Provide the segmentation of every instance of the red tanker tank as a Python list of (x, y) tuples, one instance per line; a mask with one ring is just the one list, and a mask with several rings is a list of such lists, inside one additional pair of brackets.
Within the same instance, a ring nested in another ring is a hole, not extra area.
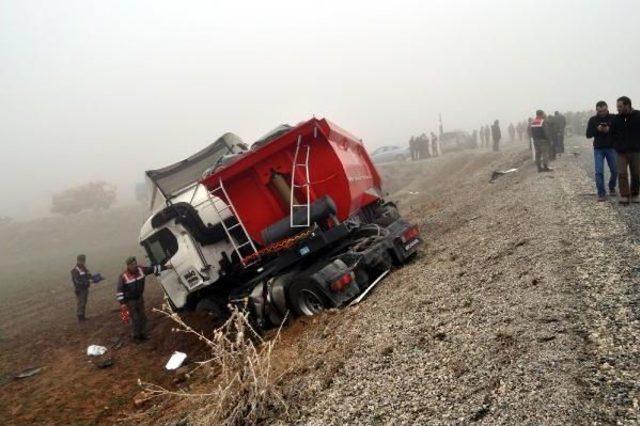
[[(291, 184), (294, 184), (293, 196), (295, 204), (309, 204), (327, 195), (333, 200), (337, 208), (337, 219), (344, 220), (359, 212), (362, 207), (376, 202), (382, 197), (380, 177), (361, 141), (346, 131), (325, 119), (313, 118), (288, 130), (260, 146), (240, 156), (232, 162), (215, 170), (212, 174), (205, 177), (201, 183), (211, 190), (223, 184), (229, 198), (248, 233), (254, 241), (264, 244), (262, 233), (266, 228), (290, 216), (291, 206)], [(309, 191), (307, 200), (306, 186), (308, 182)]]

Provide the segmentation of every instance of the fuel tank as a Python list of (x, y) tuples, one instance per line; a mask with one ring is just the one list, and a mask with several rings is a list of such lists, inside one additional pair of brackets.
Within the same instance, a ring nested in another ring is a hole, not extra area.
[[(343, 220), (357, 214), (363, 207), (376, 202), (382, 197), (380, 177), (361, 140), (326, 119), (313, 118), (294, 127), (281, 130), (273, 137), (254, 145), (250, 150), (202, 178), (201, 183), (211, 190), (223, 185), (232, 204), (251, 238), (260, 245), (264, 245), (262, 230), (290, 216), (292, 202), (297, 205), (307, 205), (327, 196), (335, 203), (337, 219)], [(293, 183), (293, 201), (291, 189)]]

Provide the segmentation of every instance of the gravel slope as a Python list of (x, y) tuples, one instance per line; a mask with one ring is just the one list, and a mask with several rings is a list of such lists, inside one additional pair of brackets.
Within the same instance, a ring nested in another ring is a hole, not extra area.
[[(383, 167), (392, 198), (400, 200), (403, 213), (419, 224), (429, 244), (414, 262), (392, 274), (360, 306), (301, 321), (310, 323), (297, 345), (282, 349), (280, 356), (296, 357), (295, 369), (286, 379), (286, 399), (291, 407), (280, 423), (317, 424), (464, 424), (474, 422), (493, 424), (562, 424), (633, 423), (638, 421), (639, 367), (638, 336), (639, 302), (636, 235), (622, 215), (639, 215), (640, 207), (633, 207), (621, 215), (614, 204), (596, 204), (584, 193), (593, 193), (592, 182), (574, 156), (557, 160), (553, 174), (537, 174), (526, 151), (513, 149), (505, 153), (461, 153), (423, 162)], [(489, 183), (490, 171), (520, 166), (520, 170)]]

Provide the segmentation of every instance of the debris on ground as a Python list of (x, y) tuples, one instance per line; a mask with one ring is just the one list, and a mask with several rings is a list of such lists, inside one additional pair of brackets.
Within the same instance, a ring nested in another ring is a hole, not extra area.
[(108, 368), (114, 365), (114, 362), (112, 358), (107, 358), (97, 361), (96, 361), (93, 363), (97, 368), (102, 369)]
[(13, 377), (17, 379), (22, 379), (34, 376), (40, 373), (44, 368), (45, 367), (32, 367), (24, 370), (14, 375)]
[(187, 356), (184, 352), (175, 351), (170, 358), (167, 363), (165, 367), (168, 370), (175, 370), (179, 368), (183, 363), (187, 357)]
[(503, 171), (497, 170), (493, 171), (490, 179), (490, 183), (492, 183), (499, 177), (506, 174), (512, 173), (518, 170), (517, 168), (510, 168), (512, 169), (504, 170)]
[(107, 348), (103, 346), (95, 345), (91, 345), (87, 348), (86, 352), (88, 356), (101, 356), (105, 354), (107, 350)]

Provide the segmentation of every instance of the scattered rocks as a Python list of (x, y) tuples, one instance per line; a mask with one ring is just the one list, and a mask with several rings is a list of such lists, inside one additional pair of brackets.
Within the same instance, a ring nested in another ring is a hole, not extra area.
[[(554, 176), (540, 177), (531, 163), (529, 151), (494, 154), (457, 153), (430, 161), (428, 170), (410, 162), (388, 175), (402, 182), (395, 190), (418, 191), (408, 216), (422, 228), (429, 247), (423, 255), (387, 279), (348, 321), (336, 320), (327, 336), (299, 343), (314, 347), (328, 347), (335, 343), (335, 351), (321, 352), (324, 366), (292, 379), (290, 386), (301, 391), (288, 401), (291, 410), (281, 424), (339, 425), (344, 424), (464, 424), (472, 422), (491, 424), (636, 424), (640, 394), (640, 351), (636, 350), (640, 321), (630, 321), (640, 310), (640, 286), (633, 288), (620, 277), (635, 264), (635, 250), (623, 236), (629, 233), (625, 220), (637, 221), (640, 236), (640, 215), (636, 209), (623, 219), (612, 209), (595, 211), (593, 200), (578, 195), (593, 188), (574, 157), (556, 160)], [(492, 184), (486, 182), (487, 171), (519, 167), (518, 180), (500, 179)], [(341, 359), (342, 367), (336, 368), (329, 359)]]

